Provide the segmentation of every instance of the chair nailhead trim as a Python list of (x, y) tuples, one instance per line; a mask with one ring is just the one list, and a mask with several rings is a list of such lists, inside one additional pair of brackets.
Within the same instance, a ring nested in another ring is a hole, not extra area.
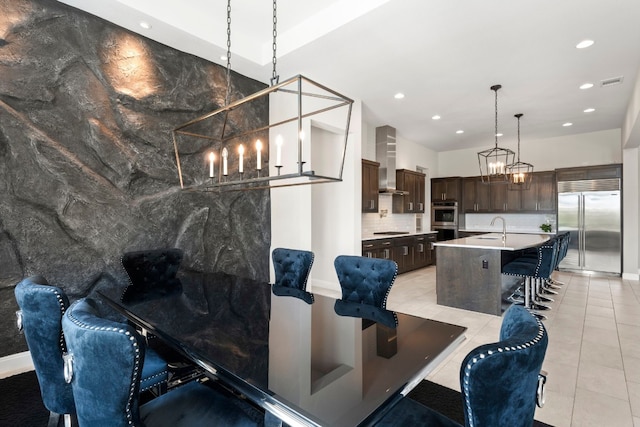
[[(62, 295), (57, 288), (49, 285), (42, 285), (43, 288), (53, 293), (54, 293), (59, 305), (62, 317), (65, 313), (67, 308), (63, 299)], [(59, 347), (63, 353), (67, 352), (66, 351), (66, 344), (63, 332), (61, 328), (60, 332), (59, 343)]]
[[(386, 309), (388, 297), (392, 288), (393, 285), (398, 275), (398, 267), (396, 263), (396, 268), (392, 279), (389, 286), (386, 291), (382, 304), (382, 308)], [(398, 325), (399, 321), (398, 320), (397, 313), (393, 310), (392, 313), (394, 317), (395, 324)]]
[[(486, 356), (483, 352), (477, 357), (473, 357), (471, 361), (465, 366), (464, 377), (465, 405), (466, 403), (468, 418), (468, 426), (473, 427), (474, 423), (471, 405), (469, 397), (469, 384), (470, 372), (473, 367), (478, 361), (494, 354), (493, 350), (487, 350)], [(517, 347), (498, 347), (497, 352), (522, 350), (522, 349), (527, 348), (539, 342), (544, 336), (544, 329), (541, 320), (534, 316), (532, 311), (525, 307), (530, 314), (534, 317), (538, 326), (538, 332), (535, 338), (529, 341), (516, 346)]]

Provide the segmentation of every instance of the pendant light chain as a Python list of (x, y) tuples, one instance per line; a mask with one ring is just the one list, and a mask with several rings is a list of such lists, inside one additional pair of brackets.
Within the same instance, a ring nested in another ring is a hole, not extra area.
[(517, 129), (518, 147), (518, 163), (520, 163), (520, 119), (522, 115), (523, 114), (517, 114), (515, 115), (517, 118)]
[(231, 88), (231, 0), (228, 0), (227, 9), (227, 52), (226, 59), (227, 57), (226, 78), (226, 82), (227, 88), (225, 104), (226, 105), (230, 104)]
[(497, 91), (501, 88), (500, 84), (492, 87), (495, 93), (495, 133), (494, 131), (495, 139), (495, 145), (497, 149), (498, 143), (498, 98)]
[(272, 33), (273, 37), (272, 48), (273, 52), (272, 59), (273, 66), (271, 82), (272, 86), (279, 82), (279, 77), (276, 70), (277, 60), (276, 54), (277, 48), (277, 41), (276, 43), (277, 35), (277, 4), (276, 0), (273, 0), (273, 31)]

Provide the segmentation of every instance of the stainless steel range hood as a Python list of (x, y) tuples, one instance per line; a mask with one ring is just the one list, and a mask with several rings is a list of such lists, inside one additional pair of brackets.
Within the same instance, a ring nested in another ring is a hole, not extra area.
[(379, 172), (379, 193), (384, 194), (408, 195), (409, 192), (396, 189), (396, 129), (388, 125), (376, 128), (376, 161), (380, 163)]

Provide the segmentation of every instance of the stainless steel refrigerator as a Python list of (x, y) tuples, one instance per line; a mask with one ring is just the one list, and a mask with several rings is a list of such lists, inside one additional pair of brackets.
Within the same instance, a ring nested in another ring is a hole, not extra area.
[(570, 246), (565, 258), (559, 265), (560, 269), (576, 271), (609, 273), (620, 275), (621, 271), (621, 251), (622, 245), (621, 222), (621, 196), (619, 179), (601, 179), (599, 180), (565, 181), (558, 182), (558, 232), (569, 231), (571, 236)]

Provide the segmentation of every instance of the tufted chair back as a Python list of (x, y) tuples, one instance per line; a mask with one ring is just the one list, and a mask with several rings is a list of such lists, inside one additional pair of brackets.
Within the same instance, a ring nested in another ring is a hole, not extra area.
[(364, 318), (381, 323), (390, 328), (394, 328), (398, 325), (397, 315), (393, 312), (386, 309), (387, 299), (392, 286), (397, 276), (398, 270), (397, 264), (391, 260), (371, 258), (358, 256), (351, 256), (341, 255), (334, 260), (334, 265), (342, 291), (342, 298), (336, 301), (334, 309), (338, 315)]
[(535, 272), (535, 277), (544, 278), (549, 278), (556, 266), (556, 260), (558, 256), (559, 240), (558, 238), (553, 238), (544, 244), (538, 247), (538, 263)]
[(461, 367), (460, 376), (461, 391), (464, 403), (465, 425), (481, 427), (497, 426), (528, 427), (533, 424), (537, 393), (542, 386), (544, 379), (540, 374), (548, 343), (546, 330), (541, 321), (525, 308), (514, 304), (505, 312), (501, 328), (499, 342), (480, 346), (471, 351), (465, 358)]
[(171, 295), (182, 292), (182, 285), (177, 275), (183, 256), (183, 251), (176, 248), (162, 249), (128, 252), (123, 255), (121, 262), (129, 278), (130, 284), (125, 290), (122, 297), (123, 302), (131, 303)]
[(273, 294), (281, 296), (293, 296), (301, 299), (309, 304), (314, 303), (314, 298), (313, 294), (306, 291), (308, 279), (314, 259), (314, 252), (282, 248), (277, 248), (272, 251), (272, 257), (275, 275), (275, 282), (272, 287)]
[(145, 350), (143, 339), (131, 326), (113, 321), (99, 316), (99, 308), (95, 301), (89, 298), (75, 301), (61, 321), (65, 334), (72, 363), (65, 374), (71, 382), (77, 409), (77, 416), (80, 426), (109, 427), (140, 425), (138, 409), (138, 401), (140, 378)]
[(43, 403), (48, 410), (56, 414), (75, 414), (75, 407), (71, 387), (64, 381), (63, 372), (63, 355), (66, 351), (65, 343), (61, 326), (61, 319), (69, 305), (69, 301), (63, 290), (57, 287), (48, 285), (46, 279), (41, 276), (33, 276), (24, 279), (17, 284), (14, 291), (17, 303), (20, 309), (18, 313), (18, 326), (24, 333), (33, 362), (40, 387)]

